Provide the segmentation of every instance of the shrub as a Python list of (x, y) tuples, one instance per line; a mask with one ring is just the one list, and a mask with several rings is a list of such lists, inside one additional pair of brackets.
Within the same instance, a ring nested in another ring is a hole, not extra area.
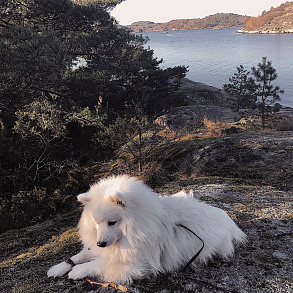
[(21, 191), (13, 195), (9, 205), (7, 200), (2, 200), (2, 204), (1, 206), (6, 212), (5, 218), (2, 218), (3, 223), (2, 230), (7, 224), (9, 228), (14, 227), (22, 227), (27, 224), (33, 224), (49, 216), (54, 213), (58, 205), (62, 200), (61, 194), (55, 194), (51, 195), (47, 194), (46, 188), (35, 188), (31, 191)]

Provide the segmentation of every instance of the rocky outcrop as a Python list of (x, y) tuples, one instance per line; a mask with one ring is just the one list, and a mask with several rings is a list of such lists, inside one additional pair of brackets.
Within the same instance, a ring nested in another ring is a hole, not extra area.
[(293, 186), (292, 180), (293, 162), (293, 140), (292, 131), (283, 131), (279, 132), (264, 132), (242, 133), (219, 137), (204, 145), (200, 149), (196, 149), (193, 154), (192, 165), (197, 174), (205, 174), (209, 176), (223, 176), (233, 178), (242, 178), (246, 181), (257, 182), (261, 184), (269, 184), (284, 189), (291, 190)]
[(244, 27), (236, 32), (250, 34), (276, 34), (293, 33), (293, 2), (287, 2), (283, 4), (276, 8), (273, 8), (267, 12), (264, 11), (260, 16), (256, 17), (252, 17), (248, 19)]
[[(185, 99), (185, 105), (183, 106), (174, 108), (163, 115), (157, 118), (155, 122), (162, 126), (172, 129), (179, 129), (186, 126), (196, 125), (204, 120), (204, 118), (214, 122), (233, 123), (241, 118), (239, 113), (234, 112), (232, 109), (235, 104), (235, 98), (234, 98), (223, 90), (200, 82), (195, 82), (185, 78), (182, 81), (180, 91), (184, 93)], [(293, 109), (289, 107), (283, 107), (282, 104), (279, 113), (278, 111), (279, 116), (283, 116), (285, 118), (293, 118)]]
[(157, 118), (156, 121), (159, 125), (167, 127), (171, 129), (175, 129), (180, 128), (203, 121), (205, 118), (212, 121), (217, 121), (227, 123), (232, 123), (240, 116), (236, 113), (231, 111), (229, 108), (212, 105), (191, 105), (187, 106), (178, 107), (173, 109), (167, 113)]
[(157, 118), (156, 122), (160, 125), (175, 129), (183, 127), (189, 124), (200, 122), (205, 118), (212, 121), (216, 121), (228, 123), (233, 122), (240, 116), (231, 110), (231, 106), (233, 105), (233, 101), (229, 95), (222, 90), (199, 82), (195, 82), (185, 78), (182, 82), (180, 91), (184, 93), (187, 106), (178, 107), (173, 109), (167, 113)]

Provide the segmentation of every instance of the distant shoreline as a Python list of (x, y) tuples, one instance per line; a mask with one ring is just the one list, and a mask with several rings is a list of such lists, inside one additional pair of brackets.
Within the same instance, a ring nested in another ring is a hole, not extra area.
[(216, 29), (235, 27), (243, 27), (248, 20), (249, 16), (235, 14), (233, 13), (215, 13), (217, 14), (210, 15), (203, 18), (183, 19), (177, 19), (169, 21), (170, 22), (157, 23), (150, 21), (138, 21), (124, 27), (132, 31), (137, 33), (151, 31), (167, 31), (178, 30), (211, 29)]
[(242, 28), (238, 30), (237, 29), (236, 33), (247, 34), (278, 34), (289, 34), (293, 33), (293, 29), (289, 29), (285, 30), (286, 29), (265, 30), (257, 30), (253, 31), (245, 30)]
[[(234, 28), (236, 29), (240, 27), (238, 26), (230, 26), (230, 27), (212, 28), (197, 28), (185, 29), (181, 29), (163, 30), (147, 30), (138, 32), (132, 31), (132, 33), (138, 34), (142, 33), (153, 32), (158, 32), (163, 34), (167, 34), (172, 32), (181, 31), (188, 31), (197, 30), (195, 31), (202, 30), (216, 30), (214, 31), (225, 29)], [(235, 33), (237, 32), (235, 29)]]
[[(225, 27), (217, 27), (201, 28), (189, 28), (177, 29), (173, 29), (167, 30), (169, 29), (157, 30), (150, 30), (136, 31), (132, 31), (132, 33), (136, 33), (136, 34), (148, 32), (156, 32), (167, 33), (175, 31), (179, 31), (196, 30), (206, 30), (204, 29), (211, 30), (217, 30), (233, 28), (239, 28), (239, 26), (229, 26)], [(123, 26), (127, 29), (129, 27), (125, 26)], [(235, 32), (237, 32), (236, 30)]]
[(252, 31), (244, 30), (243, 28), (237, 29), (240, 26), (231, 26), (227, 27), (220, 27), (214, 28), (216, 27), (204, 28), (193, 28), (187, 29), (189, 28), (179, 29), (173, 29), (169, 30), (165, 29), (161, 30), (150, 30), (138, 31), (140, 32), (133, 31), (133, 33), (137, 34), (149, 32), (159, 32), (163, 34), (165, 34), (176, 31), (180, 31), (199, 30), (206, 30), (204, 29), (211, 30), (219, 30), (231, 28), (236, 28), (235, 33), (243, 34), (264, 35), (270, 35), (291, 34), (293, 33), (293, 29), (283, 30), (274, 30), (258, 31), (260, 30)]

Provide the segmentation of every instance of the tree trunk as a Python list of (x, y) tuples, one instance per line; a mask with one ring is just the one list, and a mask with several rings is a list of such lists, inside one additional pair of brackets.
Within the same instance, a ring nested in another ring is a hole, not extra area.
[(142, 175), (143, 171), (143, 161), (142, 146), (142, 131), (140, 127), (139, 129), (139, 158), (138, 162), (140, 175)]
[(261, 115), (262, 123), (262, 128), (265, 129), (265, 103), (263, 100), (262, 105)]

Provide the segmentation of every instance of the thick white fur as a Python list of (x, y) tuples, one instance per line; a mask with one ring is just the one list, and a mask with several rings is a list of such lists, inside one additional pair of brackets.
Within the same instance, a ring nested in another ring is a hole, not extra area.
[[(193, 265), (197, 263), (205, 263), (214, 255), (218, 255), (224, 258), (230, 257), (234, 253), (233, 241), (240, 242), (245, 241), (245, 235), (224, 211), (204, 203), (183, 192), (170, 196), (160, 197), (144, 184), (135, 178), (124, 175), (105, 179), (92, 186), (88, 192), (78, 196), (78, 200), (84, 204), (84, 208), (79, 225), (79, 231), (84, 247), (82, 251), (71, 258), (77, 265), (72, 268), (70, 264), (64, 262), (54, 266), (48, 271), (48, 277), (54, 277), (61, 276), (69, 272), (69, 278), (76, 279), (83, 278), (87, 276), (97, 276), (106, 281), (112, 281), (118, 283), (131, 283), (133, 279), (137, 279), (161, 272), (171, 272), (177, 270), (185, 265), (201, 247), (202, 243), (190, 232), (177, 224), (182, 224), (192, 230), (203, 239), (205, 244), (204, 248)], [(98, 247), (97, 242), (104, 242), (105, 247)]]

